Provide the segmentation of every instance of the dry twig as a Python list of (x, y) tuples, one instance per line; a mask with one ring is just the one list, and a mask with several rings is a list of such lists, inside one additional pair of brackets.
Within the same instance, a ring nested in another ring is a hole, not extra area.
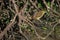
[(14, 17), (12, 20), (13, 21), (8, 24), (10, 25), (7, 25), (3, 32), (0, 33), (0, 39), (4, 38), (3, 37), (7, 32), (8, 31), (9, 31), (11, 27), (15, 24), (14, 21), (15, 23), (15, 19), (17, 15), (16, 13)]
[(45, 0), (42, 0), (48, 10), (50, 10), (56, 14), (60, 16), (59, 12), (58, 12), (54, 10), (48, 6)]

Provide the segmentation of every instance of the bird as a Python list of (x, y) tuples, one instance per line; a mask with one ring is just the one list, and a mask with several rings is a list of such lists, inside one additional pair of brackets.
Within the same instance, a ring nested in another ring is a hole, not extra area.
[(32, 19), (37, 20), (38, 20), (43, 17), (46, 12), (47, 11), (41, 10), (37, 12), (32, 16)]

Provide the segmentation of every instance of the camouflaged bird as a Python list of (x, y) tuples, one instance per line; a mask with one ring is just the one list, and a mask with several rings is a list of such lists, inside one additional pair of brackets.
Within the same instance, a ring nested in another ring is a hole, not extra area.
[(32, 18), (32, 19), (37, 20), (38, 20), (43, 17), (43, 16), (46, 12), (42, 10), (40, 10), (40, 11), (35, 13)]

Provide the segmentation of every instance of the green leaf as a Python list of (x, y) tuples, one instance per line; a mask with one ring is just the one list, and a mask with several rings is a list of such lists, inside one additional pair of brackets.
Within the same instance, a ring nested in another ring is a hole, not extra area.
[(47, 3), (50, 8), (51, 4), (51, 3), (49, 2)]
[(42, 27), (43, 30), (47, 30), (47, 28), (46, 27)]
[(41, 8), (42, 6), (39, 2), (38, 4), (38, 8)]
[(29, 32), (32, 30), (28, 29)]
[(7, 18), (6, 24), (8, 24), (10, 20), (8, 19)]

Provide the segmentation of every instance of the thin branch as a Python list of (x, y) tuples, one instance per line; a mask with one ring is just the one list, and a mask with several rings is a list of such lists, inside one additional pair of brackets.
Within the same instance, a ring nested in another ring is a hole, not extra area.
[(55, 14), (60, 16), (60, 13), (54, 10), (48, 6), (45, 0), (42, 0), (48, 10), (50, 10), (55, 13)]
[[(25, 4), (23, 9), (21, 9), (19, 13), (17, 10), (18, 10), (14, 0), (12, 1), (14, 5), (14, 9), (15, 8), (17, 15), (18, 13), (19, 19), (19, 24), (18, 22), (19, 27), (22, 19), (23, 20), (24, 19), (21, 14), (24, 10), (27, 5), (27, 3)], [(20, 33), (28, 40), (28, 38), (22, 33), (21, 28), (20, 26)]]
[(36, 33), (36, 34), (38, 37), (39, 38), (43, 39), (44, 40), (50, 35), (51, 35), (54, 30), (54, 29), (56, 26), (57, 25), (60, 23), (56, 23), (50, 32), (44, 37), (40, 36)]
[(60, 0), (57, 0), (58, 6), (60, 10), (60, 1), (59, 3)]
[(36, 3), (35, 3), (31, 0), (30, 1), (34, 7), (38, 10), (38, 7), (36, 5)]
[(26, 38), (26, 40), (29, 40), (27, 36), (22, 32), (19, 31), (20, 34)]
[(10, 28), (16, 23), (14, 23), (17, 15), (17, 13), (12, 20), (13, 21), (8, 24), (10, 25), (7, 25), (3, 32), (0, 33), (0, 39), (2, 39), (2, 37), (6, 34), (9, 29), (10, 31)]
[(18, 14), (18, 7), (15, 3), (15, 0), (12, 0), (12, 2), (13, 2), (16, 13)]
[(51, 3), (51, 9), (53, 7), (54, 3), (55, 0), (52, 0)]
[(49, 35), (51, 35), (55, 28), (59, 23), (56, 23), (52, 29), (47, 35), (48, 36), (43, 37), (46, 39)]
[(11, 7), (8, 7), (14, 14), (15, 12)]

